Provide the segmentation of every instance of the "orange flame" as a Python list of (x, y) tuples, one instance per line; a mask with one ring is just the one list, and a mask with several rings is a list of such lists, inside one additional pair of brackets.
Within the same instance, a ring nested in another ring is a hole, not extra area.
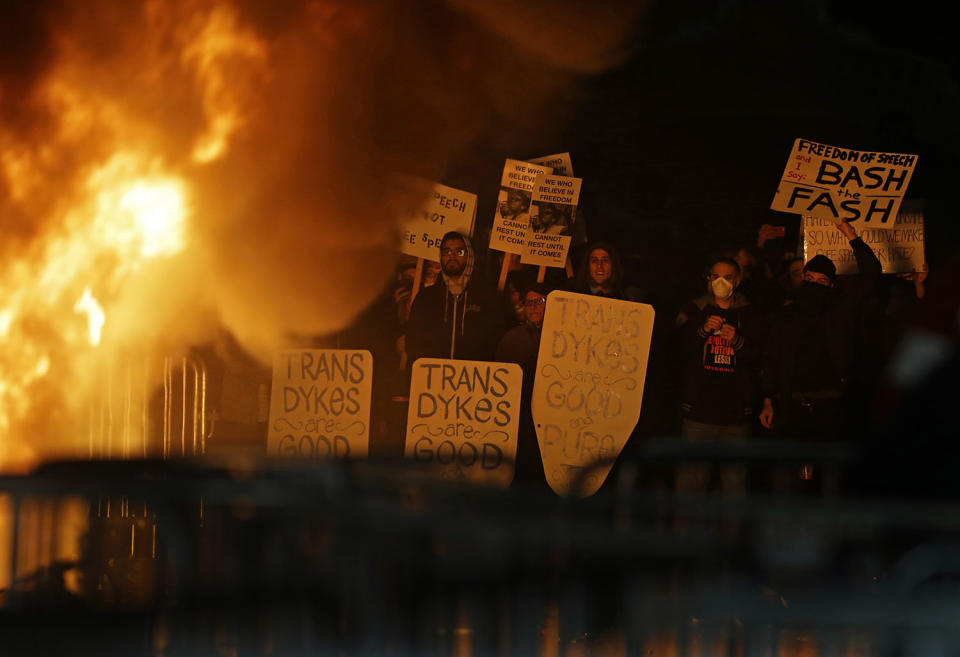
[[(32, 142), (0, 123), (0, 191), (7, 190), (8, 211), (22, 213), (38, 233), (0, 267), (0, 471), (35, 456), (21, 432), (39, 430), (76, 432), (82, 422), (66, 418), (83, 416), (84, 397), (101, 383), (84, 373), (136, 336), (137, 325), (118, 328), (111, 321), (124, 297), (132, 297), (152, 264), (175, 258), (189, 247), (193, 192), (178, 161), (208, 163), (224, 156), (248, 118), (243, 103), (250, 90), (233, 83), (249, 70), (262, 75), (268, 49), (252, 30), (242, 27), (233, 6), (228, 4), (145, 2), (142, 9), (144, 44), (129, 62), (117, 62), (118, 74), (137, 72), (126, 95), (101, 78), (74, 33), (63, 34), (60, 59), (35, 91), (36, 101), (53, 117), (43, 137)], [(137, 93), (165, 77), (192, 81), (201, 120), (180, 154), (164, 143), (163, 124), (153, 124), (136, 102)], [(179, 60), (169, 57), (170, 40), (179, 51)], [(45, 415), (63, 415), (56, 429)], [(179, 11), (190, 20), (176, 20)]]
[[(585, 10), (554, 12), (549, 1), (444, 0), (423, 11), (389, 0), (305, 0), (271, 3), (234, 0), (65, 0), (49, 10), (46, 38), (26, 86), (0, 89), (0, 216), (6, 238), (0, 243), (0, 471), (29, 458), (77, 449), (78, 435), (93, 424), (89, 398), (97, 391), (134, 388), (134, 376), (111, 379), (112, 365), (131, 353), (170, 358), (226, 329), (247, 352), (262, 362), (297, 338), (334, 332), (363, 310), (388, 278), (399, 239), (396, 207), (389, 205), (388, 175), (399, 171), (439, 180), (449, 164), (470, 157), (477, 170), (502, 166), (503, 151), (548, 152), (538, 136), (562, 119), (549, 111), (574, 76), (612, 64), (635, 10), (614, 11), (620, 0), (596, 0)], [(136, 384), (146, 398), (158, 382), (145, 380)], [(524, 93), (503, 93), (505, 80)]]

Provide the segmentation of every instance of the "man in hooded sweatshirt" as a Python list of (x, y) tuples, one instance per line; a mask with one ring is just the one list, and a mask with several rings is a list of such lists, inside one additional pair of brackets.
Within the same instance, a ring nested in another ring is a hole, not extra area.
[(440, 244), (441, 275), (435, 284), (422, 290), (416, 297), (412, 305), (406, 329), (406, 350), (409, 364), (422, 357), (445, 358), (468, 360), (492, 361), (498, 344), (505, 331), (506, 321), (503, 304), (495, 289), (474, 276), (474, 253), (468, 237), (455, 231), (444, 234)]
[(778, 433), (790, 438), (827, 440), (847, 435), (844, 414), (844, 401), (853, 371), (859, 343), (865, 337), (861, 319), (863, 305), (882, 276), (882, 265), (873, 252), (858, 236), (850, 224), (840, 221), (836, 227), (848, 239), (860, 273), (838, 284), (835, 264), (824, 255), (816, 255), (803, 267), (803, 283), (796, 293), (795, 300), (784, 308), (772, 322), (764, 355), (761, 379), (764, 397), (760, 420), (764, 427), (777, 429)]

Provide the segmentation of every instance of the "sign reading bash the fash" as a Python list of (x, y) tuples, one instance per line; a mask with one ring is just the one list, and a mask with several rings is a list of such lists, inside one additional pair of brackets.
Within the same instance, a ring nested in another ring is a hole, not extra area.
[(404, 222), (401, 249), (403, 253), (425, 259), (435, 261), (439, 259), (439, 244), (443, 234), (454, 230), (466, 235), (472, 234), (477, 204), (477, 195), (433, 182), (429, 198), (420, 209)]
[(329, 350), (306, 349), (279, 352), (274, 359), (268, 438), (268, 455), (313, 459), (367, 457), (369, 445), (369, 422), (371, 399), (372, 356), (367, 350)]
[(549, 485), (558, 494), (592, 495), (600, 488), (639, 419), (654, 319), (654, 309), (648, 305), (596, 296), (554, 291), (548, 296), (532, 398), (532, 410), (545, 473)]
[(436, 465), (445, 479), (475, 483), (508, 486), (514, 477), (522, 371), (517, 364), (423, 358), (413, 363), (405, 449), (405, 455), (420, 462)]
[(569, 249), (582, 180), (578, 178), (553, 175), (538, 176), (534, 186), (530, 216), (530, 228), (527, 232), (527, 240), (521, 256), (521, 263), (555, 267), (564, 267)]
[(530, 210), (531, 196), (537, 176), (552, 173), (551, 168), (512, 159), (507, 159), (504, 167), (489, 248), (510, 253), (522, 254), (530, 218)]
[[(921, 271), (925, 262), (924, 247), (924, 217), (919, 208), (907, 208), (908, 203), (904, 203), (894, 225), (886, 229), (864, 228), (859, 231), (859, 236), (874, 252), (882, 264), (884, 273), (896, 273)], [(805, 215), (802, 228), (803, 256), (805, 263), (820, 253), (833, 261), (840, 275), (857, 274), (858, 270), (853, 251), (845, 237), (838, 231), (832, 221)]]
[(916, 155), (864, 151), (835, 147), (801, 139), (796, 139), (771, 206), (773, 210), (828, 219), (840, 219), (866, 227), (892, 227), (917, 161)]

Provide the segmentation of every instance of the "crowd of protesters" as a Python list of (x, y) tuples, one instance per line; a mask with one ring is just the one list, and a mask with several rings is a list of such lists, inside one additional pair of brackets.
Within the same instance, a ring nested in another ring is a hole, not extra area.
[[(871, 400), (876, 399), (880, 376), (916, 305), (924, 303), (926, 271), (884, 276), (879, 259), (848, 223), (836, 225), (853, 250), (859, 274), (838, 277), (835, 264), (822, 254), (805, 261), (793, 254), (763, 248), (783, 230), (766, 224), (759, 229), (757, 245), (722, 249), (702, 263), (702, 293), (685, 303), (677, 301), (678, 313), (658, 317), (652, 344), (641, 419), (629, 442), (634, 445), (654, 436), (681, 436), (686, 440), (744, 443), (764, 436), (817, 441), (858, 441), (871, 429)], [(490, 263), (480, 263), (469, 236), (448, 232), (437, 250), (437, 261), (425, 263), (414, 295), (416, 260), (402, 260), (394, 280), (367, 312), (339, 337), (338, 347), (371, 349), (375, 360), (371, 455), (396, 456), (403, 454), (410, 364), (422, 357), (515, 362), (524, 372), (516, 479), (529, 482), (543, 477), (533, 423), (529, 409), (547, 295), (553, 288), (632, 301), (648, 302), (636, 281), (628, 280), (617, 247), (601, 241), (571, 251), (578, 261), (573, 270), (549, 269), (545, 282), (537, 282), (537, 267), (523, 267), (512, 255), (489, 251)], [(692, 467), (676, 472), (677, 487), (701, 488), (712, 475), (702, 468)], [(741, 488), (743, 474), (733, 469), (720, 476), (724, 487)], [(503, 258), (508, 258), (506, 284), (499, 292), (495, 282)]]

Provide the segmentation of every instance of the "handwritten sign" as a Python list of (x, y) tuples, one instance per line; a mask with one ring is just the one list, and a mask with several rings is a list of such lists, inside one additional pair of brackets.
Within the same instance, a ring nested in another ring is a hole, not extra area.
[(595, 296), (555, 291), (548, 296), (532, 397), (532, 411), (547, 482), (556, 493), (563, 495), (573, 492), (585, 497), (594, 494), (601, 486), (639, 419), (654, 318), (653, 306)]
[(836, 147), (800, 139), (796, 139), (771, 206), (773, 210), (812, 216), (824, 219), (841, 219), (852, 223), (858, 221), (863, 226), (886, 228), (893, 225), (917, 161), (917, 155), (864, 151)]
[(569, 152), (529, 159), (528, 162), (551, 168), (554, 174), (562, 176), (574, 176), (571, 158)]
[[(859, 231), (859, 236), (874, 252), (882, 264), (884, 273), (895, 273), (921, 271), (925, 261), (924, 218), (921, 210), (907, 211), (905, 202), (902, 211), (898, 216), (895, 223), (887, 229), (865, 228)], [(824, 255), (834, 262), (840, 275), (857, 274), (858, 270), (853, 251), (845, 237), (837, 230), (832, 221), (806, 216), (803, 219), (803, 256), (805, 263), (818, 254)]]
[(564, 176), (544, 175), (537, 178), (532, 195), (532, 204), (530, 214), (530, 227), (521, 257), (521, 263), (564, 268), (571, 240), (572, 229), (582, 183), (582, 179)]
[(522, 369), (516, 364), (422, 358), (413, 364), (408, 416), (405, 455), (423, 463), (434, 464), (446, 479), (507, 487), (514, 477), (522, 375)]
[(305, 349), (279, 352), (274, 361), (268, 435), (268, 454), (293, 458), (313, 459), (366, 457), (368, 453), (371, 397), (372, 355), (367, 350), (327, 350)]
[(552, 173), (550, 168), (513, 159), (507, 159), (502, 175), (500, 191), (490, 241), (490, 248), (510, 253), (522, 253), (530, 218), (530, 204), (535, 182), (538, 176)]
[(454, 230), (471, 236), (476, 213), (477, 195), (433, 182), (428, 198), (424, 205), (405, 220), (402, 227), (403, 233), (401, 247), (402, 253), (429, 260), (439, 260), (439, 243), (445, 233)]

